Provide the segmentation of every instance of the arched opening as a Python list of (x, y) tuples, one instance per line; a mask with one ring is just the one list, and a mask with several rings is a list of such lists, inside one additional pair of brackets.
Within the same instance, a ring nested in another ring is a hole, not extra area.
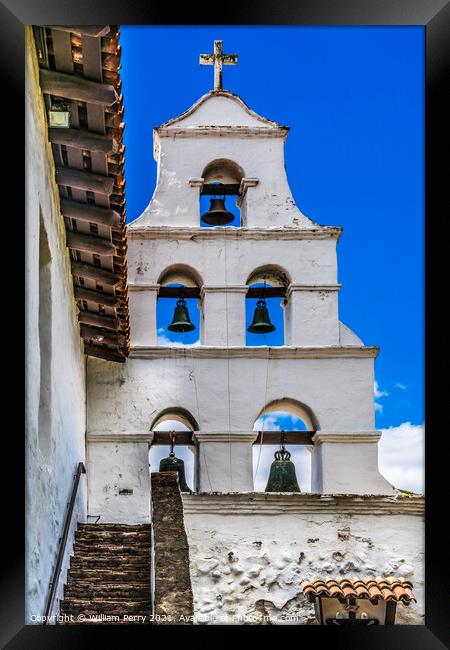
[(252, 272), (246, 283), (248, 287), (246, 298), (246, 346), (282, 346), (285, 342), (285, 327), (284, 310), (287, 288), (290, 282), (290, 278), (285, 270), (275, 265), (265, 265)]
[(311, 492), (311, 447), (308, 443), (311, 437), (318, 427), (318, 423), (310, 408), (296, 400), (285, 398), (271, 402), (265, 406), (259, 414), (254, 424), (253, 430), (259, 432), (259, 436), (253, 447), (254, 491), (259, 492), (265, 491), (275, 452), (280, 449), (284, 434), (286, 448), (291, 454), (290, 460), (294, 463), (296, 476), (301, 492)]
[(180, 408), (168, 408), (158, 414), (154, 419), (151, 425), (150, 430), (154, 432), (154, 436), (149, 453), (149, 462), (150, 472), (158, 472), (160, 467), (161, 460), (168, 457), (171, 449), (171, 434), (174, 435), (174, 445), (173, 450), (176, 457), (184, 462), (185, 479), (189, 489), (195, 491), (197, 484), (195, 456), (196, 449), (192, 444), (192, 432), (198, 430), (198, 424), (193, 417), (186, 409)]
[(244, 171), (236, 162), (226, 159), (216, 159), (208, 164), (204, 169), (201, 176), (204, 180), (200, 195), (201, 227), (229, 226), (234, 227), (240, 227), (241, 223), (240, 204), (241, 182), (244, 177)]
[(156, 309), (157, 344), (183, 346), (198, 345), (200, 340), (201, 318), (200, 291), (203, 282), (197, 271), (186, 265), (173, 265), (164, 271), (157, 280), (160, 287), (157, 300)]

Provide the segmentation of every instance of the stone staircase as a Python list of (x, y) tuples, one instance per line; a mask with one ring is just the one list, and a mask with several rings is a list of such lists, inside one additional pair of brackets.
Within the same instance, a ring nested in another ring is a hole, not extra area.
[(60, 620), (60, 624), (149, 624), (151, 612), (150, 564), (151, 542), (150, 524), (132, 525), (107, 523), (103, 524), (83, 524), (79, 523), (75, 535), (75, 541), (63, 597), (60, 606), (60, 616), (64, 616), (64, 620)]

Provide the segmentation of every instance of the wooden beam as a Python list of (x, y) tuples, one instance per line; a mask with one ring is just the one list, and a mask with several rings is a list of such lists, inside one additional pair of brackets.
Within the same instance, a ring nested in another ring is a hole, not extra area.
[[(158, 295), (159, 298), (180, 298), (183, 292), (185, 298), (200, 298), (200, 289), (195, 287), (177, 287), (161, 286)], [(286, 289), (283, 287), (266, 287), (265, 292), (265, 298), (280, 297), (284, 297), (286, 293)], [(263, 288), (255, 287), (253, 288), (249, 288), (246, 297), (249, 298), (259, 298), (262, 296)]]
[(112, 331), (117, 331), (119, 324), (118, 319), (87, 311), (81, 310), (78, 315), (79, 322), (85, 325), (90, 325), (96, 327), (102, 327)]
[[(100, 43), (99, 48), (98, 65), (100, 69), (107, 70), (111, 72), (115, 72), (121, 67), (121, 55), (115, 54), (103, 53), (100, 49)], [(83, 65), (83, 71), (88, 78), (92, 79), (94, 77), (87, 73), (86, 66), (86, 47), (71, 47), (71, 55), (74, 63)]]
[[(170, 438), (171, 432), (157, 431), (158, 432), (153, 432), (154, 434), (152, 445), (160, 445), (169, 446), (171, 441)], [(175, 442), (175, 446), (180, 445), (192, 445), (193, 443), (192, 438), (193, 432), (175, 432), (176, 436)]]
[(110, 31), (110, 25), (71, 25), (67, 26), (57, 25), (49, 25), (48, 27), (52, 29), (73, 33), (79, 35), (87, 35), (97, 37), (102, 37), (107, 35)]
[[(117, 54), (121, 52), (121, 47), (116, 39), (103, 39), (101, 42), (101, 52), (109, 54)], [(71, 43), (73, 47), (81, 48), (81, 38), (79, 34), (72, 32), (71, 39)]]
[(101, 83), (89, 80), (77, 75), (62, 73), (42, 68), (39, 70), (40, 82), (42, 92), (69, 99), (93, 104), (110, 105), (118, 101), (119, 97), (113, 85)]
[[(266, 287), (264, 290), (264, 294), (266, 298), (280, 297), (284, 297), (286, 294), (286, 287)], [(258, 298), (262, 297), (263, 293), (263, 287), (250, 287), (246, 295), (247, 298)]]
[(113, 287), (123, 282), (123, 276), (111, 272), (99, 267), (79, 262), (71, 261), (72, 273), (79, 277), (88, 278), (97, 281), (101, 284)]
[(84, 343), (84, 351), (86, 355), (95, 357), (107, 360), (112, 361), (123, 363), (126, 361), (126, 357), (115, 351), (108, 348), (103, 347)]
[(87, 325), (81, 324), (80, 330), (82, 338), (90, 340), (94, 342), (107, 344), (118, 345), (118, 336), (117, 332), (107, 332), (91, 327)]
[(114, 148), (114, 143), (112, 138), (83, 129), (67, 128), (49, 128), (48, 131), (50, 142), (57, 144), (93, 151), (100, 152), (106, 154), (113, 152)]
[(101, 256), (115, 254), (115, 245), (109, 240), (103, 239), (97, 236), (84, 234), (77, 232), (67, 231), (66, 241), (69, 248), (76, 250), (85, 251), (97, 254)]
[(97, 304), (114, 308), (120, 305), (121, 300), (118, 296), (98, 291), (91, 290), (75, 285), (74, 288), (75, 300), (83, 300)]
[(113, 190), (114, 184), (114, 178), (81, 170), (74, 169), (67, 167), (56, 167), (56, 180), (58, 184), (109, 196)]
[(203, 195), (215, 196), (214, 195), (220, 196), (227, 195), (239, 195), (240, 184), (231, 184), (211, 183), (208, 184), (204, 184), (200, 193)]
[(110, 209), (97, 206), (90, 204), (61, 199), (61, 211), (64, 216), (73, 219), (112, 227), (116, 227), (120, 226), (120, 215), (115, 211)]
[[(285, 431), (284, 433), (286, 445), (314, 445), (312, 438), (316, 431)], [(273, 445), (279, 445), (281, 440), (281, 431), (266, 431), (262, 432), (260, 431), (257, 438), (253, 444), (256, 445), (261, 444), (261, 438), (262, 440), (262, 444)]]
[(158, 298), (181, 298), (182, 292), (185, 298), (200, 298), (200, 289), (196, 287), (175, 287), (161, 286), (158, 293)]

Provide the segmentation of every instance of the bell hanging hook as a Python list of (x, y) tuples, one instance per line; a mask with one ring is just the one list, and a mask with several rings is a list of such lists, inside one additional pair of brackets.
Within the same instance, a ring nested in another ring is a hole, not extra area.
[(176, 439), (176, 435), (174, 431), (171, 431), (170, 434), (170, 450), (169, 457), (174, 457), (175, 455), (174, 451), (174, 447)]

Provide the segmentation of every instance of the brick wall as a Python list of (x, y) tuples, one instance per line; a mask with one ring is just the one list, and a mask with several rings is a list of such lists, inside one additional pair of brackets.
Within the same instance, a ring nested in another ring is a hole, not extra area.
[(184, 525), (182, 500), (178, 480), (178, 474), (174, 472), (151, 473), (152, 503), (152, 517), (154, 544), (154, 611), (157, 624), (192, 624), (193, 608), (193, 600), (189, 568), (189, 549)]

